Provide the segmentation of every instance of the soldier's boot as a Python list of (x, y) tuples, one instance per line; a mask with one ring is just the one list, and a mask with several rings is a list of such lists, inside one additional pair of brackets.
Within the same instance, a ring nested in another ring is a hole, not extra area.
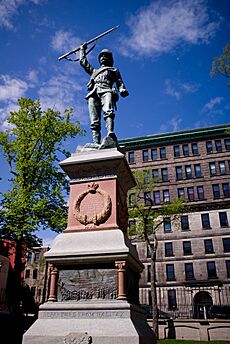
[(114, 131), (114, 119), (110, 117), (107, 117), (106, 120), (106, 126), (107, 132), (107, 136), (113, 136), (115, 134)]
[(92, 135), (93, 143), (98, 144), (100, 144), (101, 140), (101, 135), (99, 131), (93, 130), (92, 131)]

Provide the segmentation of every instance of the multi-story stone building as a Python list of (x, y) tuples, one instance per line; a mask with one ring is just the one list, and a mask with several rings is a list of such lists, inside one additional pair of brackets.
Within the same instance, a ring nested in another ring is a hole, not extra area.
[(36, 303), (41, 304), (47, 300), (48, 280), (49, 273), (48, 272), (48, 265), (43, 254), (49, 250), (49, 247), (35, 247), (31, 250), (28, 250), (27, 255), (27, 259), (25, 267), (24, 276), (24, 280), (25, 284), (29, 286), (30, 289)]
[[(157, 233), (158, 240), (157, 259), (157, 284), (158, 306), (160, 313), (183, 318), (205, 318), (207, 309), (212, 305), (230, 305), (230, 136), (226, 131), (230, 125), (223, 125), (213, 127), (175, 132), (121, 140), (120, 145), (124, 147), (131, 170), (142, 169), (147, 169), (151, 171), (151, 176), (155, 181), (154, 192), (150, 195), (146, 192), (146, 201), (149, 196), (154, 200), (154, 207), (160, 207), (163, 203), (178, 197), (184, 198), (188, 204), (190, 211), (180, 216), (180, 225), (169, 222), (170, 218), (166, 219)], [(146, 247), (143, 242), (134, 239), (140, 258), (146, 267), (140, 281), (140, 299), (142, 304), (151, 305), (150, 286), (150, 258)]]

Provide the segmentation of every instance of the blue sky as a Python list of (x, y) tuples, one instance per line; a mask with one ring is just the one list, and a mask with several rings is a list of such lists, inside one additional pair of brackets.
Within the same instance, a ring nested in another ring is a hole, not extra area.
[[(130, 95), (119, 100), (115, 127), (118, 138), (124, 138), (229, 123), (230, 97), (226, 79), (219, 77), (210, 78), (209, 74), (213, 57), (220, 55), (225, 44), (229, 42), (230, 22), (230, 2), (226, 0), (164, 0), (160, 1), (140, 0), (92, 1), (66, 0), (0, 0), (0, 126), (3, 131), (7, 126), (7, 119), (9, 112), (17, 108), (17, 98), (22, 97), (40, 98), (43, 108), (54, 107), (61, 111), (72, 106), (75, 116), (81, 123), (82, 127), (87, 130), (87, 136), (69, 141), (66, 147), (71, 151), (75, 151), (76, 147), (90, 140), (88, 113), (85, 98), (88, 77), (77, 62), (58, 61), (59, 56), (115, 25), (120, 25), (120, 28), (100, 40), (88, 58), (92, 65), (98, 66), (97, 55), (104, 47), (113, 51), (115, 66), (119, 68)], [(7, 175), (6, 168), (2, 161), (2, 176)]]

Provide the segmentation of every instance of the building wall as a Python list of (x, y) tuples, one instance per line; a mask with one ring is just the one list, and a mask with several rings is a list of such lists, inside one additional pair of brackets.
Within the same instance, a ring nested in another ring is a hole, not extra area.
[[(226, 133), (227, 125), (207, 128), (138, 138), (122, 140), (121, 143), (126, 151), (128, 161), (132, 170), (143, 169), (150, 171), (150, 179), (158, 170), (158, 177), (155, 177), (155, 185), (154, 190), (160, 193), (160, 202), (151, 194), (156, 209), (164, 205), (164, 194), (172, 200), (178, 197), (180, 188), (184, 190), (183, 196), (189, 207), (189, 211), (182, 215), (188, 219), (189, 228), (183, 229), (180, 217), (176, 222), (171, 223), (171, 231), (164, 230), (163, 225), (157, 232), (158, 243), (156, 268), (157, 272), (158, 306), (163, 316), (165, 314), (178, 318), (205, 317), (209, 304), (222, 305), (230, 305), (230, 152), (230, 137)], [(140, 279), (140, 302), (147, 305), (151, 303), (150, 294), (150, 278), (148, 268), (151, 262), (144, 243), (134, 239), (141, 260), (146, 267)], [(171, 269), (174, 267), (175, 278), (167, 278), (166, 267)], [(169, 294), (174, 295), (174, 300), (169, 303)], [(203, 228), (207, 226), (207, 218), (209, 218), (210, 228)], [(189, 269), (186, 279), (185, 268)], [(217, 268), (215, 274), (213, 268)], [(193, 273), (190, 271), (193, 266)]]
[(7, 309), (6, 289), (8, 276), (9, 268), (9, 260), (8, 258), (1, 255), (0, 256), (0, 311), (3, 310)]
[(34, 297), (35, 302), (38, 304), (45, 302), (47, 299), (48, 273), (49, 266), (45, 260), (44, 253), (48, 251), (50, 247), (38, 247), (31, 250), (27, 251), (27, 260), (24, 273), (24, 281), (29, 287)]

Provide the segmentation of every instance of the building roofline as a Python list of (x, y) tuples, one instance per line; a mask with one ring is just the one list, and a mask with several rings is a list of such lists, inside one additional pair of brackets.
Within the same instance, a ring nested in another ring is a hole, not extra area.
[(124, 147), (128, 149), (138, 148), (145, 147), (162, 144), (169, 144), (194, 140), (203, 139), (213, 138), (217, 137), (221, 135), (227, 137), (226, 129), (230, 128), (230, 124), (225, 124), (223, 125), (213, 126), (202, 128), (172, 132), (156, 134), (139, 137), (130, 138), (124, 139), (119, 140), (119, 144)]

